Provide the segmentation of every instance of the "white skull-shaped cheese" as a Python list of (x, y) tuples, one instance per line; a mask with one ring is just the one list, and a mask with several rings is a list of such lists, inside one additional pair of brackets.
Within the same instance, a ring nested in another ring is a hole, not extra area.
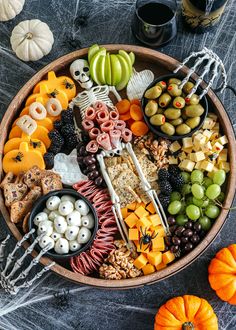
[(67, 215), (66, 219), (69, 226), (76, 226), (80, 227), (81, 225), (81, 215), (79, 211), (75, 210), (73, 212), (68, 215)]
[(54, 249), (56, 253), (61, 254), (65, 254), (69, 252), (69, 245), (68, 241), (64, 238), (60, 238), (56, 241)]
[(79, 83), (81, 87), (85, 89), (89, 89), (92, 87), (93, 83), (90, 77), (89, 65), (87, 61), (83, 59), (79, 59), (72, 62), (72, 64), (70, 66), (70, 72), (72, 77)]
[(47, 200), (46, 205), (46, 206), (50, 211), (57, 210), (61, 201), (59, 197), (57, 196), (52, 196)]
[(75, 240), (77, 236), (79, 231), (79, 227), (75, 226), (68, 226), (65, 232), (65, 238), (70, 241), (73, 240)]
[(51, 235), (51, 238), (55, 241), (56, 241), (63, 236), (62, 235), (62, 234), (59, 233), (55, 231), (53, 231)]
[(81, 199), (80, 199), (75, 202), (75, 206), (76, 210), (80, 212), (81, 216), (82, 214), (83, 216), (88, 214), (89, 212), (89, 206)]
[(94, 218), (92, 213), (90, 213), (84, 216), (82, 216), (82, 226), (88, 228), (88, 229), (92, 229), (94, 226)]
[(59, 212), (62, 216), (66, 216), (71, 213), (74, 209), (74, 206), (72, 202), (68, 201), (65, 201), (60, 203), (58, 208)]
[(39, 246), (42, 248), (45, 248), (47, 245), (49, 248), (49, 249), (53, 248), (55, 244), (54, 240), (50, 237), (48, 235), (44, 235), (43, 238), (42, 236), (39, 242)]
[(72, 252), (77, 251), (83, 246), (76, 241), (77, 240), (71, 240), (73, 241), (69, 241), (69, 248)]
[(64, 217), (62, 216), (57, 216), (54, 220), (54, 225), (55, 231), (61, 234), (65, 233), (65, 232), (67, 228), (67, 223)]
[(37, 232), (39, 236), (40, 235), (43, 233), (47, 236), (50, 236), (52, 234), (53, 230), (53, 225), (51, 221), (45, 220), (44, 221), (40, 221), (39, 226), (38, 224), (38, 228)]
[(39, 212), (41, 213), (38, 213), (35, 217), (33, 221), (36, 226), (38, 226), (41, 221), (45, 221), (48, 220), (48, 216), (47, 213), (43, 212)]
[(53, 221), (56, 217), (60, 215), (60, 214), (56, 209), (55, 211), (51, 211), (48, 216), (49, 220), (52, 220)]
[(67, 195), (63, 195), (61, 198), (61, 202), (68, 201), (72, 202), (74, 204), (76, 200), (73, 196)]
[(91, 233), (89, 229), (85, 227), (82, 227), (79, 231), (77, 238), (77, 242), (80, 244), (84, 244), (88, 242), (91, 236)]

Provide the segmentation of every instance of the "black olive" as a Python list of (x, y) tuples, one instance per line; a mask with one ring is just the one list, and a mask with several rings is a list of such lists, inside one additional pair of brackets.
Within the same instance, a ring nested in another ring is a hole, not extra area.
[(169, 225), (171, 226), (175, 224), (176, 222), (175, 218), (173, 217), (168, 217), (168, 219), (167, 220)]
[(179, 237), (175, 236), (173, 236), (172, 239), (173, 244), (176, 245), (180, 245), (181, 243), (181, 241)]
[(88, 178), (91, 180), (95, 180), (95, 177), (96, 179), (99, 175), (99, 172), (95, 170), (93, 171), (88, 173)]
[(187, 252), (192, 250), (193, 248), (193, 244), (192, 243), (188, 243), (184, 246), (184, 250)]
[(191, 238), (191, 242), (194, 244), (196, 244), (200, 241), (200, 237), (197, 235), (193, 235)]
[(188, 237), (194, 236), (193, 235), (193, 231), (190, 229), (186, 229), (185, 231), (184, 229), (183, 236)]
[(100, 176), (96, 178), (95, 181), (95, 185), (97, 186), (101, 186), (103, 183), (103, 178)]
[(200, 232), (201, 230), (201, 224), (199, 223), (194, 223), (193, 227), (196, 232)]
[(182, 234), (185, 230), (184, 226), (179, 226), (175, 231), (175, 235), (176, 235), (180, 237), (182, 236)]
[(190, 221), (185, 224), (185, 228), (191, 229), (193, 227), (193, 223)]
[(188, 243), (188, 237), (183, 237), (185, 236), (181, 237), (181, 242), (184, 244)]
[(174, 245), (170, 247), (170, 251), (173, 253), (177, 253), (179, 251), (179, 247), (176, 245)]
[(87, 168), (89, 172), (93, 171), (97, 169), (96, 164), (92, 164), (91, 166), (90, 164)]

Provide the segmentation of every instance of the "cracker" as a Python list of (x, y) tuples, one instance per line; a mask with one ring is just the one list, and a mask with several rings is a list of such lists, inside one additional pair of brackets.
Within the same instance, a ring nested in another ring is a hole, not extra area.
[(4, 178), (0, 185), (0, 186), (3, 190), (5, 184), (8, 184), (14, 182), (14, 176), (13, 172), (8, 172)]
[(117, 157), (106, 157), (105, 159), (104, 157), (104, 162), (107, 168), (108, 167), (113, 166), (117, 164)]
[(63, 188), (61, 180), (61, 177), (57, 174), (53, 172), (49, 171), (46, 172), (41, 181), (42, 188), (43, 192), (44, 195), (50, 192), (51, 191), (59, 190)]
[(27, 193), (28, 189), (28, 187), (23, 183), (8, 183), (4, 185), (4, 190), (5, 204), (8, 208), (9, 207), (16, 201), (19, 201), (23, 199)]
[(131, 192), (124, 188), (116, 188), (115, 190), (120, 199), (120, 204), (121, 208), (125, 207), (127, 205), (132, 203), (136, 201), (135, 197), (131, 194)]
[(33, 188), (35, 186), (41, 185), (40, 184), (44, 171), (42, 171), (38, 166), (34, 166), (25, 173), (23, 178), (24, 182), (29, 188)]
[(141, 200), (144, 204), (146, 204), (150, 202), (150, 198), (149, 197), (140, 185), (139, 188), (138, 186), (135, 190), (137, 194), (138, 194)]
[(123, 171), (128, 169), (128, 165), (125, 163), (121, 163), (123, 164), (119, 164), (111, 166), (107, 168), (107, 172), (109, 176), (111, 181), (112, 181)]
[(128, 188), (127, 186), (127, 189), (133, 196), (138, 203), (141, 203), (141, 200), (138, 194), (129, 186)]
[(24, 172), (20, 172), (17, 176), (14, 182), (15, 183), (24, 183), (24, 175), (25, 173)]
[(118, 175), (114, 181), (112, 182), (115, 187), (126, 187), (130, 186), (133, 190), (134, 189), (139, 185), (139, 178), (134, 174), (132, 170), (128, 169)]

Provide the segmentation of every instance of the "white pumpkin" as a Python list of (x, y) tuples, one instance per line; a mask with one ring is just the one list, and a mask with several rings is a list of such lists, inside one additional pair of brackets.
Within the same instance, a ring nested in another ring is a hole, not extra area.
[(26, 0), (0, 0), (0, 21), (7, 21), (12, 19), (22, 11), (25, 1)]
[(17, 26), (13, 29), (10, 41), (11, 41), (11, 45), (13, 50), (20, 59), (24, 61), (36, 61), (40, 59), (51, 51), (54, 40), (53, 35), (50, 29), (47, 24), (37, 19), (29, 20), (20, 22)]

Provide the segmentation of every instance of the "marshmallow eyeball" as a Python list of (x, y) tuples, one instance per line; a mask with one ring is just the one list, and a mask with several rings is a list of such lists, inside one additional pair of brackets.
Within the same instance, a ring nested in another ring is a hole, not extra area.
[(49, 246), (49, 248), (52, 249), (54, 247), (55, 243), (53, 239), (47, 235), (45, 235), (40, 239), (39, 244), (39, 245), (41, 248), (45, 248), (48, 244)]
[(76, 226), (68, 226), (65, 232), (65, 238), (70, 241), (73, 240), (75, 240), (78, 234), (79, 230), (80, 229)]
[(82, 227), (79, 231), (77, 238), (77, 242), (80, 244), (84, 244), (88, 242), (91, 236), (91, 233), (89, 229), (84, 227)]
[(50, 211), (57, 210), (59, 205), (61, 201), (59, 197), (57, 196), (52, 196), (47, 200), (46, 205), (46, 206)]
[(80, 215), (79, 211), (75, 210), (72, 212), (68, 215), (67, 215), (66, 219), (69, 226), (76, 226), (80, 227), (81, 225), (81, 213)]
[(43, 233), (45, 233), (45, 235), (50, 236), (52, 234), (53, 230), (53, 226), (51, 221), (45, 220), (46, 221), (41, 221), (39, 224), (37, 232), (39, 236), (40, 235)]
[(81, 215), (87, 215), (89, 213), (89, 209), (88, 205), (82, 200), (80, 199), (75, 202), (75, 206), (76, 210), (80, 212)]
[(61, 235), (63, 234), (61, 234), (57, 232), (53, 231), (51, 235), (51, 238), (55, 241), (56, 241), (63, 236)]
[(74, 204), (76, 200), (75, 198), (69, 195), (63, 195), (61, 198), (61, 202), (69, 201)]
[(71, 213), (74, 209), (74, 206), (72, 202), (68, 201), (63, 201), (65, 202), (61, 202), (59, 205), (59, 208), (58, 209), (60, 214), (64, 216), (66, 216)]
[(75, 251), (79, 250), (79, 249), (83, 246), (76, 241), (77, 240), (71, 240), (73, 241), (69, 241), (69, 249), (74, 252)]
[(56, 217), (57, 216), (61, 215), (60, 214), (56, 209), (55, 211), (51, 211), (48, 216), (49, 219), (53, 221)]
[(60, 238), (56, 241), (54, 249), (56, 253), (61, 254), (65, 254), (69, 252), (69, 242), (64, 238)]
[(87, 214), (89, 215), (82, 216), (82, 226), (88, 228), (88, 229), (92, 229), (94, 226), (94, 218), (92, 214), (92, 213)]
[(35, 217), (33, 221), (36, 226), (38, 226), (41, 221), (45, 221), (48, 220), (48, 216), (47, 213), (43, 212), (39, 212), (41, 213), (38, 213)]
[(54, 221), (54, 223), (55, 231), (61, 234), (65, 233), (65, 232), (67, 228), (67, 223), (64, 217), (62, 216), (57, 216)]

